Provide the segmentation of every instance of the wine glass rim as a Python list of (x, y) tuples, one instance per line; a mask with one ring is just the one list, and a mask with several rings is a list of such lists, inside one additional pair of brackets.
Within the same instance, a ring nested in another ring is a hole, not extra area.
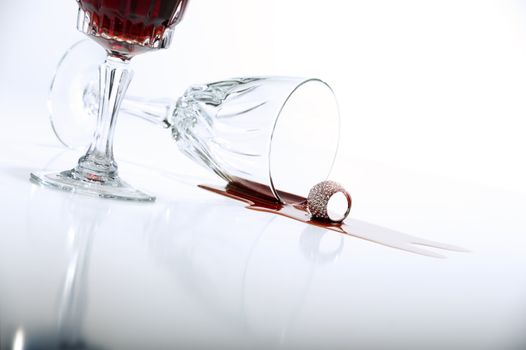
[(319, 78), (291, 78), (300, 81), (290, 92), (282, 104), (275, 118), (269, 140), (268, 155), (268, 173), (270, 185), (270, 188), (274, 197), (282, 203), (285, 203), (275, 186), (272, 174), (272, 151), (273, 141), (279, 120), (285, 107), (295, 93), (302, 87), (309, 83), (320, 83), (328, 89), (333, 97), (336, 107), (337, 124), (336, 146), (325, 180), (328, 178), (333, 169), (340, 148), (341, 128), (341, 118), (340, 107), (334, 91), (328, 83)]

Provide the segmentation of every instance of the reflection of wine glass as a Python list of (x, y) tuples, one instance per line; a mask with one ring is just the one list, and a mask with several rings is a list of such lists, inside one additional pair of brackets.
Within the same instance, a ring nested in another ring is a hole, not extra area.
[(85, 347), (82, 331), (87, 305), (87, 291), (89, 264), (92, 243), (101, 223), (110, 214), (110, 208), (88, 198), (82, 198), (85, 200), (70, 200), (68, 204), (68, 220), (69, 224), (68, 233), (70, 241), (70, 255), (60, 299), (59, 320), (59, 340), (64, 347), (73, 349)]
[[(69, 195), (50, 196), (43, 188), (31, 187), (25, 221), (28, 227), (23, 230), (25, 252), (20, 251), (19, 261), (25, 254), (29, 254), (25, 262), (14, 268), (18, 274), (32, 276), (24, 282), (15, 283), (13, 298), (0, 298), (4, 305), (18, 305), (9, 312), (0, 313), (0, 349), (54, 350), (67, 349), (101, 350), (106, 348), (98, 345), (100, 339), (86, 332), (85, 324), (90, 306), (88, 290), (91, 248), (94, 237), (109, 216), (111, 208), (107, 204), (89, 197)], [(35, 247), (44, 254), (36, 258), (32, 252)], [(10, 280), (9, 276), (3, 276), (5, 281), (16, 281), (19, 277)], [(19, 290), (25, 290), (25, 296), (19, 295)], [(35, 270), (35, 266), (41, 266), (42, 270)], [(1, 311), (6, 311), (0, 304)]]
[[(278, 348), (280, 343), (297, 321), (305, 302), (305, 298), (310, 288), (315, 271), (321, 266), (333, 263), (343, 250), (345, 241), (340, 235), (336, 248), (324, 251), (320, 248), (322, 239), (331, 233), (316, 227), (298, 225), (291, 221), (284, 221), (274, 216), (251, 214), (239, 215), (240, 208), (226, 201), (218, 200), (211, 202), (173, 203), (155, 218), (147, 236), (147, 245), (155, 259), (167, 270), (178, 286), (182, 287), (211, 319), (220, 318), (223, 328), (235, 330), (237, 338), (215, 344), (216, 348), (226, 348), (232, 344), (243, 343), (248, 348), (254, 347), (268, 349)], [(284, 230), (291, 239), (281, 239)], [(195, 348), (209, 348), (200, 343), (196, 343)], [(235, 227), (224, 230), (231, 225), (235, 217)], [(206, 326), (201, 330), (206, 333)]]
[[(317, 79), (274, 77), (248, 77), (192, 86), (178, 99), (152, 99), (127, 97), (122, 103), (122, 111), (170, 129), (181, 151), (193, 160), (211, 170), (229, 182), (258, 183), (267, 189), (265, 194), (284, 202), (277, 189), (306, 196), (313, 185), (328, 178), (339, 144), (339, 115), (337, 103), (332, 91), (327, 84)], [(98, 98), (94, 82), (93, 62), (102, 58), (100, 53), (90, 41), (76, 43), (62, 59), (51, 87), (50, 104), (51, 120), (54, 132), (64, 145), (71, 147), (83, 146), (90, 136), (95, 113), (94, 105)]]
[(119, 108), (133, 75), (129, 62), (131, 58), (138, 54), (151, 50), (165, 48), (170, 44), (173, 28), (181, 19), (188, 0), (78, 0), (79, 10), (77, 28), (88, 35), (105, 49), (107, 56), (105, 62), (99, 66), (99, 90), (97, 127), (90, 147), (74, 169), (57, 173), (36, 172), (30, 175), (33, 181), (48, 187), (107, 198), (114, 198), (135, 201), (151, 201), (155, 198), (131, 187), (120, 179), (117, 166), (113, 156), (113, 137)]

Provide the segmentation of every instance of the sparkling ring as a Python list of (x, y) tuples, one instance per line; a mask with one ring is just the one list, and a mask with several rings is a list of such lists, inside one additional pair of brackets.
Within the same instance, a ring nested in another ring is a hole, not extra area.
[[(324, 181), (314, 186), (310, 191), (307, 200), (307, 207), (313, 219), (326, 221), (341, 222), (349, 215), (352, 204), (352, 200), (350, 195), (343, 186), (333, 181)], [(347, 207), (345, 213), (335, 218), (330, 215), (328, 208), (329, 201), (336, 193), (342, 193), (345, 197), (347, 201)]]

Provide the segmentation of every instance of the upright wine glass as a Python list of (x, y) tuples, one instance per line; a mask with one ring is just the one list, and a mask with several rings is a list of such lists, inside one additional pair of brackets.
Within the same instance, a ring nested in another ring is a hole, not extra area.
[(111, 198), (134, 201), (154, 201), (155, 197), (138, 190), (121, 180), (118, 174), (118, 168), (113, 155), (113, 139), (119, 108), (133, 76), (133, 72), (129, 65), (131, 58), (138, 54), (153, 50), (166, 48), (170, 45), (174, 28), (181, 20), (189, 0), (77, 0), (79, 7), (77, 27), (80, 31), (88, 35), (105, 49), (107, 54), (106, 61), (99, 66), (99, 99), (97, 125), (91, 144), (87, 152), (73, 169), (55, 173), (35, 172), (31, 174), (31, 180), (39, 184), (57, 189), (106, 198)]

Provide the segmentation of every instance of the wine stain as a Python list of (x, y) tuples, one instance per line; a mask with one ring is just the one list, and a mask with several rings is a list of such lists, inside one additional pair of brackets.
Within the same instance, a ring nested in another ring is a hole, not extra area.
[(222, 186), (206, 185), (198, 185), (203, 189), (247, 204), (246, 208), (251, 210), (270, 213), (282, 216), (310, 225), (366, 240), (386, 246), (425, 256), (437, 258), (447, 258), (444, 256), (423, 247), (427, 247), (457, 252), (470, 252), (464, 248), (420, 238), (394, 230), (351, 218), (348, 222), (337, 223), (312, 219), (306, 207), (306, 198), (297, 195), (284, 192), (280, 192), (280, 196), (286, 204), (277, 201), (268, 187), (264, 185), (241, 179), (235, 181)]

